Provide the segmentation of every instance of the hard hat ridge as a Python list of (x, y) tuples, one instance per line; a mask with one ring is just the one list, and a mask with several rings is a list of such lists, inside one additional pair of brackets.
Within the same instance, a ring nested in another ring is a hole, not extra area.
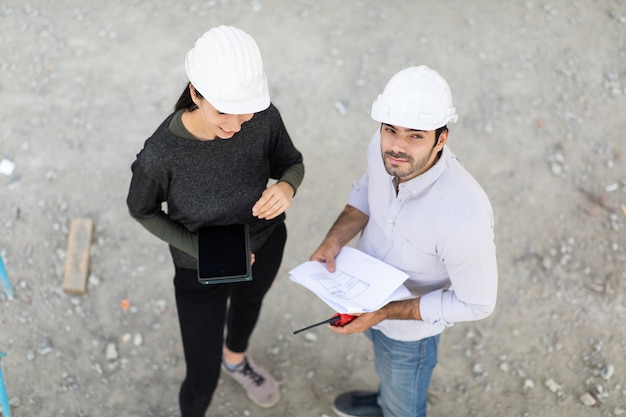
[(196, 42), (194, 46), (188, 53), (185, 60), (186, 72), (190, 81), (200, 93), (206, 99), (219, 111), (228, 114), (240, 114), (255, 113), (266, 109), (270, 103), (267, 81), (259, 49), (253, 38), (242, 30), (229, 26), (219, 26), (204, 33)]
[(372, 106), (371, 117), (378, 122), (420, 130), (433, 130), (457, 121), (458, 117), (452, 99), (450, 89), (445, 79), (435, 71), (424, 65), (414, 67), (409, 67), (395, 74), (388, 82), (382, 94), (377, 97)]

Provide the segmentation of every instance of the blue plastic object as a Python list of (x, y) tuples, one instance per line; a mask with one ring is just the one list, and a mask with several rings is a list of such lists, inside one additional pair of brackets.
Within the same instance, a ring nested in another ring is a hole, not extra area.
[(13, 289), (4, 265), (1, 254), (0, 255), (0, 282), (1, 282), (4, 289), (4, 291), (6, 295), (9, 300), (13, 299), (14, 293), (13, 294)]
[[(9, 401), (7, 393), (3, 375), (1, 365), (0, 367), (0, 404), (2, 408), (2, 415), (5, 417), (11, 417)], [(3, 352), (0, 352), (0, 359), (7, 355)]]

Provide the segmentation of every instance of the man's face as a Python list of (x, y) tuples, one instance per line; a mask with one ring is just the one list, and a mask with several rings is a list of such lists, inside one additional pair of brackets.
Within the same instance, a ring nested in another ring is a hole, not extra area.
[(383, 123), (381, 126), (381, 152), (385, 168), (389, 174), (398, 178), (399, 182), (405, 182), (421, 174), (429, 169), (436, 161), (437, 155), (447, 140), (447, 131), (442, 132), (437, 143), (435, 141), (435, 131), (424, 131), (395, 126)]

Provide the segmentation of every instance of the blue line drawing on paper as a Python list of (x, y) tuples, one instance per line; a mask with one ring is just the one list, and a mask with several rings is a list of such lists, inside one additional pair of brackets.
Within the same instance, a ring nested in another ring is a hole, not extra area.
[(318, 282), (329, 294), (329, 295), (338, 299), (350, 300), (356, 298), (365, 292), (369, 288), (370, 284), (356, 277), (341, 271), (337, 271), (331, 275), (321, 273), (312, 275), (312, 278)]

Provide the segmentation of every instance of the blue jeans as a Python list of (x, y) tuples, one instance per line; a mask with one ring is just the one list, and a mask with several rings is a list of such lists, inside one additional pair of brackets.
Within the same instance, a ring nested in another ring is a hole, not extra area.
[(419, 341), (407, 342), (390, 339), (381, 332), (374, 329), (370, 329), (364, 333), (373, 343), (375, 358), (375, 369), (380, 381), (378, 402), (382, 409), (385, 417), (425, 417), (427, 409), (427, 393), (434, 368), (437, 362), (437, 353), (440, 335), (433, 336)]

